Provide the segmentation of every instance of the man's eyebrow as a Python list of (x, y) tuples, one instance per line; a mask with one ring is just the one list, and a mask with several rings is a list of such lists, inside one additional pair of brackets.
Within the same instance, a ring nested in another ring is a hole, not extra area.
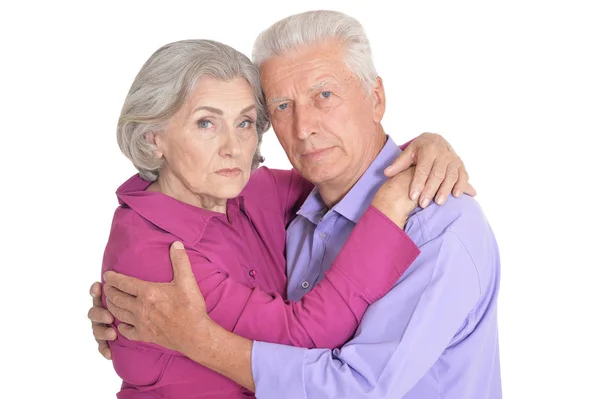
[(307, 92), (311, 92), (320, 89), (329, 83), (331, 83), (331, 79), (326, 79), (322, 81), (311, 86), (307, 91)]
[(277, 103), (282, 102), (289, 101), (289, 98), (285, 97), (273, 97), (268, 100), (268, 103)]
[[(327, 78), (318, 83), (315, 84), (309, 87), (307, 90), (309, 93), (317, 90), (323, 87), (328, 84), (333, 82), (333, 80), (328, 78)], [(269, 104), (273, 103), (277, 103), (289, 101), (291, 100), (287, 97), (274, 97), (267, 100)]]
[(200, 110), (206, 110), (213, 113), (220, 115), (223, 115), (223, 111), (217, 108), (212, 107), (208, 106), (200, 106), (196, 108), (195, 108), (193, 112), (191, 113), (194, 113)]

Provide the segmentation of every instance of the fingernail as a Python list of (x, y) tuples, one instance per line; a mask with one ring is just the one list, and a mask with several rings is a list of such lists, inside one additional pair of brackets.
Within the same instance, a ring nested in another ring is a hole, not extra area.
[(429, 204), (431, 200), (430, 198), (424, 198), (421, 202), (421, 206), (422, 208), (426, 208)]
[(182, 243), (178, 241), (177, 241), (173, 243), (172, 248), (175, 249), (179, 249), (177, 250), (184, 249), (184, 247)]
[(413, 191), (410, 196), (411, 200), (416, 200), (418, 197), (420, 193), (419, 191)]
[(438, 205), (442, 205), (444, 201), (444, 197), (445, 196), (441, 195), (437, 197), (436, 202)]
[(459, 190), (455, 190), (454, 192), (454, 196), (457, 197), (459, 197), (461, 195), (461, 191)]

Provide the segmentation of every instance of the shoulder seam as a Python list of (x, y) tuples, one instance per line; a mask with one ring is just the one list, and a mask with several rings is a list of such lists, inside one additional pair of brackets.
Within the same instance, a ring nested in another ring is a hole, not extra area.
[(481, 298), (483, 294), (482, 292), (481, 281), (481, 276), (476, 264), (470, 252), (467, 247), (461, 239), (457, 234), (450, 230), (447, 230), (447, 233), (450, 234), (456, 238), (460, 243), (461, 244), (471, 260), (471, 262), (476, 272), (477, 276), (477, 280), (479, 288), (479, 298)]

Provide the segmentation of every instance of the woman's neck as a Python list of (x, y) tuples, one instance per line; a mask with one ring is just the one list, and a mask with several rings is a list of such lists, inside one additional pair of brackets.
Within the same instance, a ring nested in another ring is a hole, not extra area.
[(151, 184), (147, 189), (147, 191), (151, 191), (160, 192), (166, 195), (188, 204), (194, 206), (211, 211), (225, 214), (227, 201), (226, 199), (218, 198), (206, 195), (195, 193), (179, 179), (171, 176), (167, 173), (161, 173), (156, 181)]

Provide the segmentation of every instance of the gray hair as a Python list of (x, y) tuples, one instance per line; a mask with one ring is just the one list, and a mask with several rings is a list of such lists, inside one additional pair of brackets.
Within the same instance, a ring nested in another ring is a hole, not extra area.
[(268, 116), (260, 82), (258, 68), (243, 54), (229, 46), (210, 40), (185, 40), (171, 43), (159, 48), (144, 64), (134, 80), (125, 100), (118, 123), (117, 132), (117, 139), (120, 149), (139, 171), (142, 178), (151, 181), (156, 180), (163, 161), (155, 156), (156, 146), (145, 138), (147, 133), (162, 133), (168, 121), (182, 106), (200, 78), (207, 75), (220, 80), (228, 80), (238, 77), (244, 78), (253, 89), (257, 111), (256, 127), (258, 136), (258, 144), (252, 165), (254, 169), (263, 159), (260, 154), (260, 145), (263, 135), (270, 127)]
[(258, 67), (269, 58), (294, 50), (299, 47), (334, 39), (339, 40), (342, 44), (347, 46), (345, 63), (349, 70), (357, 76), (365, 89), (369, 90), (375, 82), (378, 75), (375, 68), (369, 41), (363, 27), (356, 19), (337, 11), (321, 10), (317, 11), (310, 11), (290, 16), (277, 22), (261, 33), (255, 41), (252, 56), (254, 62)]

